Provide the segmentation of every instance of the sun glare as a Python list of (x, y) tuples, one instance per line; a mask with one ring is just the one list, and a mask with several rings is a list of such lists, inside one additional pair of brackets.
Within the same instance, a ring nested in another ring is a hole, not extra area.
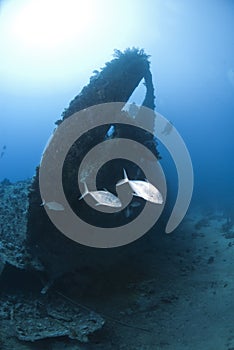
[(23, 46), (24, 50), (54, 50), (64, 48), (76, 37), (78, 38), (84, 34), (93, 18), (93, 5), (90, 1), (68, 0), (64, 1), (54, 0), (26, 0), (21, 2), (21, 6), (18, 6), (17, 11), (9, 12), (11, 16), (10, 21), (8, 21), (8, 32), (18, 45)]
[(25, 89), (32, 85), (36, 88), (40, 86), (45, 86), (49, 89), (53, 86), (73, 81), (75, 76), (81, 79), (85, 71), (90, 72), (93, 68), (98, 67), (107, 55), (112, 53), (114, 48), (124, 49), (129, 45), (136, 45), (139, 31), (138, 7), (133, 6), (134, 0), (125, 1), (121, 0), (117, 2), (113, 0), (4, 0), (0, 0), (0, 40), (1, 54), (0, 79), (9, 90), (25, 87)]

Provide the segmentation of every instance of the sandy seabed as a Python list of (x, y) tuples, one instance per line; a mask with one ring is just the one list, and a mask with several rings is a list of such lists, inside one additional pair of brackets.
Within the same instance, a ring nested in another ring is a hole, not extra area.
[(135, 256), (126, 261), (124, 270), (111, 271), (111, 279), (109, 274), (100, 272), (92, 282), (77, 298), (78, 302), (88, 306), (103, 316), (106, 320), (105, 326), (90, 338), (90, 342), (85, 344), (63, 338), (39, 341), (32, 343), (20, 342), (12, 335), (3, 320), (1, 321), (0, 336), (0, 350), (92, 350), (97, 349), (108, 350), (112, 349), (121, 350), (215, 350), (234, 350), (234, 229), (231, 225), (227, 225), (227, 220), (222, 213), (204, 212), (200, 209), (191, 209), (183, 222), (175, 232), (169, 235), (159, 233), (156, 239), (152, 238), (152, 244), (140, 255)]

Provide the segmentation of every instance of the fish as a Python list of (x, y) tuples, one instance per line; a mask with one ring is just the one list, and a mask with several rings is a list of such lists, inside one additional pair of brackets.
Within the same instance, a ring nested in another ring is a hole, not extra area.
[(107, 132), (105, 136), (105, 140), (110, 139), (112, 139), (114, 135), (115, 131), (115, 126), (113, 125), (111, 125)]
[(43, 200), (43, 203), (42, 201), (41, 206), (45, 206), (50, 210), (59, 211), (63, 211), (64, 209), (63, 205), (57, 202), (53, 201), (49, 202), (45, 202), (45, 200)]
[(168, 121), (164, 128), (164, 130), (160, 133), (165, 135), (166, 135), (166, 136), (170, 134), (173, 129), (173, 125), (172, 122), (170, 122)]
[(1, 159), (4, 155), (6, 150), (6, 146), (5, 144), (2, 148), (1, 155), (0, 153), (0, 157)]
[(129, 180), (129, 179), (125, 170), (126, 169), (123, 169), (124, 175), (124, 179), (123, 179), (118, 182), (117, 182), (116, 186), (119, 186), (125, 183), (128, 183), (133, 191), (134, 191), (133, 195), (136, 196), (140, 197), (146, 200), (147, 201), (157, 204), (161, 204), (163, 203), (163, 199), (162, 195), (158, 189), (153, 185), (147, 181), (137, 180)]
[(133, 202), (129, 204), (126, 209), (124, 213), (124, 214), (126, 218), (130, 218), (134, 213), (134, 208), (141, 206), (140, 205), (140, 203), (138, 202)]
[(111, 207), (115, 207), (117, 208), (122, 207), (122, 204), (118, 197), (106, 190), (90, 191), (89, 191), (86, 183), (84, 182), (85, 191), (84, 192), (79, 199), (79, 200), (83, 198), (87, 195), (90, 194), (95, 200), (97, 202), (96, 205), (102, 205)]

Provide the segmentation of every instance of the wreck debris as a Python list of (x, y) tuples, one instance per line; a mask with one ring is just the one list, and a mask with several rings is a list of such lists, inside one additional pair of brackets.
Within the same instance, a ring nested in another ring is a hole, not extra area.
[(36, 295), (32, 296), (25, 296), (21, 295), (13, 296), (4, 295), (1, 297), (0, 312), (0, 319), (5, 322), (9, 322), (9, 327), (13, 328), (16, 336), (19, 340), (32, 342), (43, 339), (67, 336), (68, 338), (78, 340), (81, 342), (88, 342), (88, 336), (103, 327), (105, 321), (102, 317), (94, 312), (83, 309), (70, 303), (63, 298), (54, 293), (50, 293), (50, 295), (41, 297)]
[[(152, 130), (154, 123), (154, 89), (150, 69), (149, 56), (142, 50), (134, 48), (123, 52), (116, 50), (114, 59), (106, 64), (106, 66), (92, 76), (89, 83), (71, 102), (62, 114), (62, 118), (55, 123), (59, 124), (77, 112), (94, 105), (111, 102), (121, 102), (124, 106), (142, 79), (145, 79), (146, 95), (142, 105), (152, 109), (152, 115), (146, 123), (148, 130)], [(29, 198), (27, 233), (27, 245), (32, 252), (42, 263), (49, 279), (54, 279), (85, 264), (93, 265), (103, 260), (103, 252), (92, 251), (87, 247), (82, 246), (65, 237), (50, 221), (44, 209), (40, 205), (42, 201), (39, 189), (39, 166), (30, 189)], [(80, 137), (71, 147), (66, 157), (63, 168), (63, 182), (64, 190), (74, 212), (87, 215), (85, 204), (77, 200), (81, 194), (73, 189), (76, 188), (78, 168), (86, 152), (99, 143), (103, 141), (111, 125), (106, 124), (87, 132), (84, 138)], [(127, 125), (115, 125), (116, 138), (129, 138), (146, 145), (158, 159), (157, 143), (152, 133)], [(122, 164), (105, 166), (99, 184), (100, 189), (107, 187), (110, 192), (114, 192), (111, 187), (121, 178), (121, 172), (126, 164), (123, 159)], [(89, 215), (89, 219), (97, 220), (97, 225), (102, 225), (104, 219), (94, 213)], [(137, 175), (137, 167), (133, 165), (131, 178)], [(113, 218), (106, 216), (104, 221), (109, 226)], [(114, 259), (113, 253), (105, 252), (107, 259)], [(140, 110), (135, 119), (145, 118)], [(119, 222), (126, 219), (124, 213), (118, 217)], [(110, 181), (110, 171), (113, 175)], [(111, 148), (106, 152), (112, 152)]]
[[(0, 319), (12, 326), (18, 339), (33, 342), (37, 340), (64, 336), (84, 342), (88, 342), (88, 336), (104, 326), (104, 318), (90, 310), (86, 310), (71, 304), (54, 293), (51, 287), (52, 282), (65, 274), (83, 266), (97, 266), (101, 262), (109, 266), (121, 254), (108, 250), (102, 251), (79, 245), (62, 235), (50, 221), (41, 203), (49, 206), (51, 210), (62, 210), (58, 203), (54, 202), (44, 203), (40, 196), (39, 183), (39, 166), (33, 179), (18, 182), (12, 185), (8, 179), (0, 183), (0, 275), (6, 266), (11, 265), (21, 270), (33, 270), (36, 276), (42, 272), (48, 282), (44, 288), (35, 295), (22, 296), (21, 294), (10, 297), (2, 293), (0, 307)], [(114, 59), (92, 77), (89, 84), (83, 88), (79, 95), (72, 100), (69, 106), (62, 114), (62, 118), (55, 123), (58, 125), (75, 113), (81, 110), (94, 105), (107, 102), (121, 102), (124, 106), (142, 79), (144, 79), (147, 91), (143, 105), (154, 110), (154, 91), (148, 58), (144, 51), (133, 48), (124, 52), (116, 51)], [(88, 132), (85, 139), (75, 142), (68, 154), (64, 168), (64, 185), (71, 202), (75, 197), (76, 209), (82, 212), (86, 210), (81, 201), (77, 200), (78, 196), (74, 195), (73, 186), (77, 170), (74, 166), (74, 161), (78, 166), (85, 152), (96, 144), (103, 141), (111, 125), (104, 125), (92, 133)], [(148, 146), (159, 159), (157, 144), (152, 134), (146, 131), (142, 131), (126, 126), (115, 126), (116, 137), (129, 137)], [(103, 172), (103, 183), (106, 184), (109, 180), (110, 167)], [(147, 123), (152, 130), (153, 122), (153, 115)], [(135, 118), (142, 118), (140, 108)], [(122, 251), (127, 254), (129, 247), (124, 247)], [(119, 164), (119, 169), (123, 169), (125, 164)], [(117, 183), (118, 176), (112, 180)], [(130, 249), (135, 249), (135, 245), (131, 245)]]

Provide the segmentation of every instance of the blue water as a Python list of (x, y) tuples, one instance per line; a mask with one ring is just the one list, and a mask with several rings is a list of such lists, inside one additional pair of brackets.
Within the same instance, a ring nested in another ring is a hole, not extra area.
[[(109, 61), (115, 48), (122, 50), (133, 46), (145, 49), (146, 53), (151, 55), (151, 68), (156, 94), (156, 110), (172, 122), (183, 138), (190, 153), (194, 169), (195, 183), (193, 200), (198, 203), (205, 202), (220, 205), (233, 202), (234, 185), (233, 142), (234, 118), (234, 1), (150, 1), (96, 1), (93, 19), (89, 20), (89, 13), (84, 13), (87, 17), (85, 30), (87, 34), (77, 32), (69, 45), (57, 39), (57, 46), (53, 49), (54, 41), (43, 43), (43, 39), (37, 42), (37, 37), (27, 41), (33, 21), (25, 20), (29, 30), (12, 29), (18, 14), (20, 18), (23, 8), (34, 1), (22, 0), (17, 2), (4, 0), (1, 5), (0, 45), (3, 49), (1, 54), (2, 66), (0, 70), (0, 96), (1, 102), (0, 137), (0, 180), (7, 178), (14, 181), (32, 177), (39, 162), (44, 147), (54, 128), (54, 123), (60, 116), (63, 110), (88, 82), (93, 70), (104, 66), (105, 62)], [(163, 157), (161, 163), (172, 180), (176, 174), (173, 162), (162, 145), (159, 149)], [(131, 99), (140, 104), (144, 96), (144, 88), (142, 83)], [(50, 10), (43, 3), (45, 15)], [(53, 16), (51, 22), (53, 29)]]

